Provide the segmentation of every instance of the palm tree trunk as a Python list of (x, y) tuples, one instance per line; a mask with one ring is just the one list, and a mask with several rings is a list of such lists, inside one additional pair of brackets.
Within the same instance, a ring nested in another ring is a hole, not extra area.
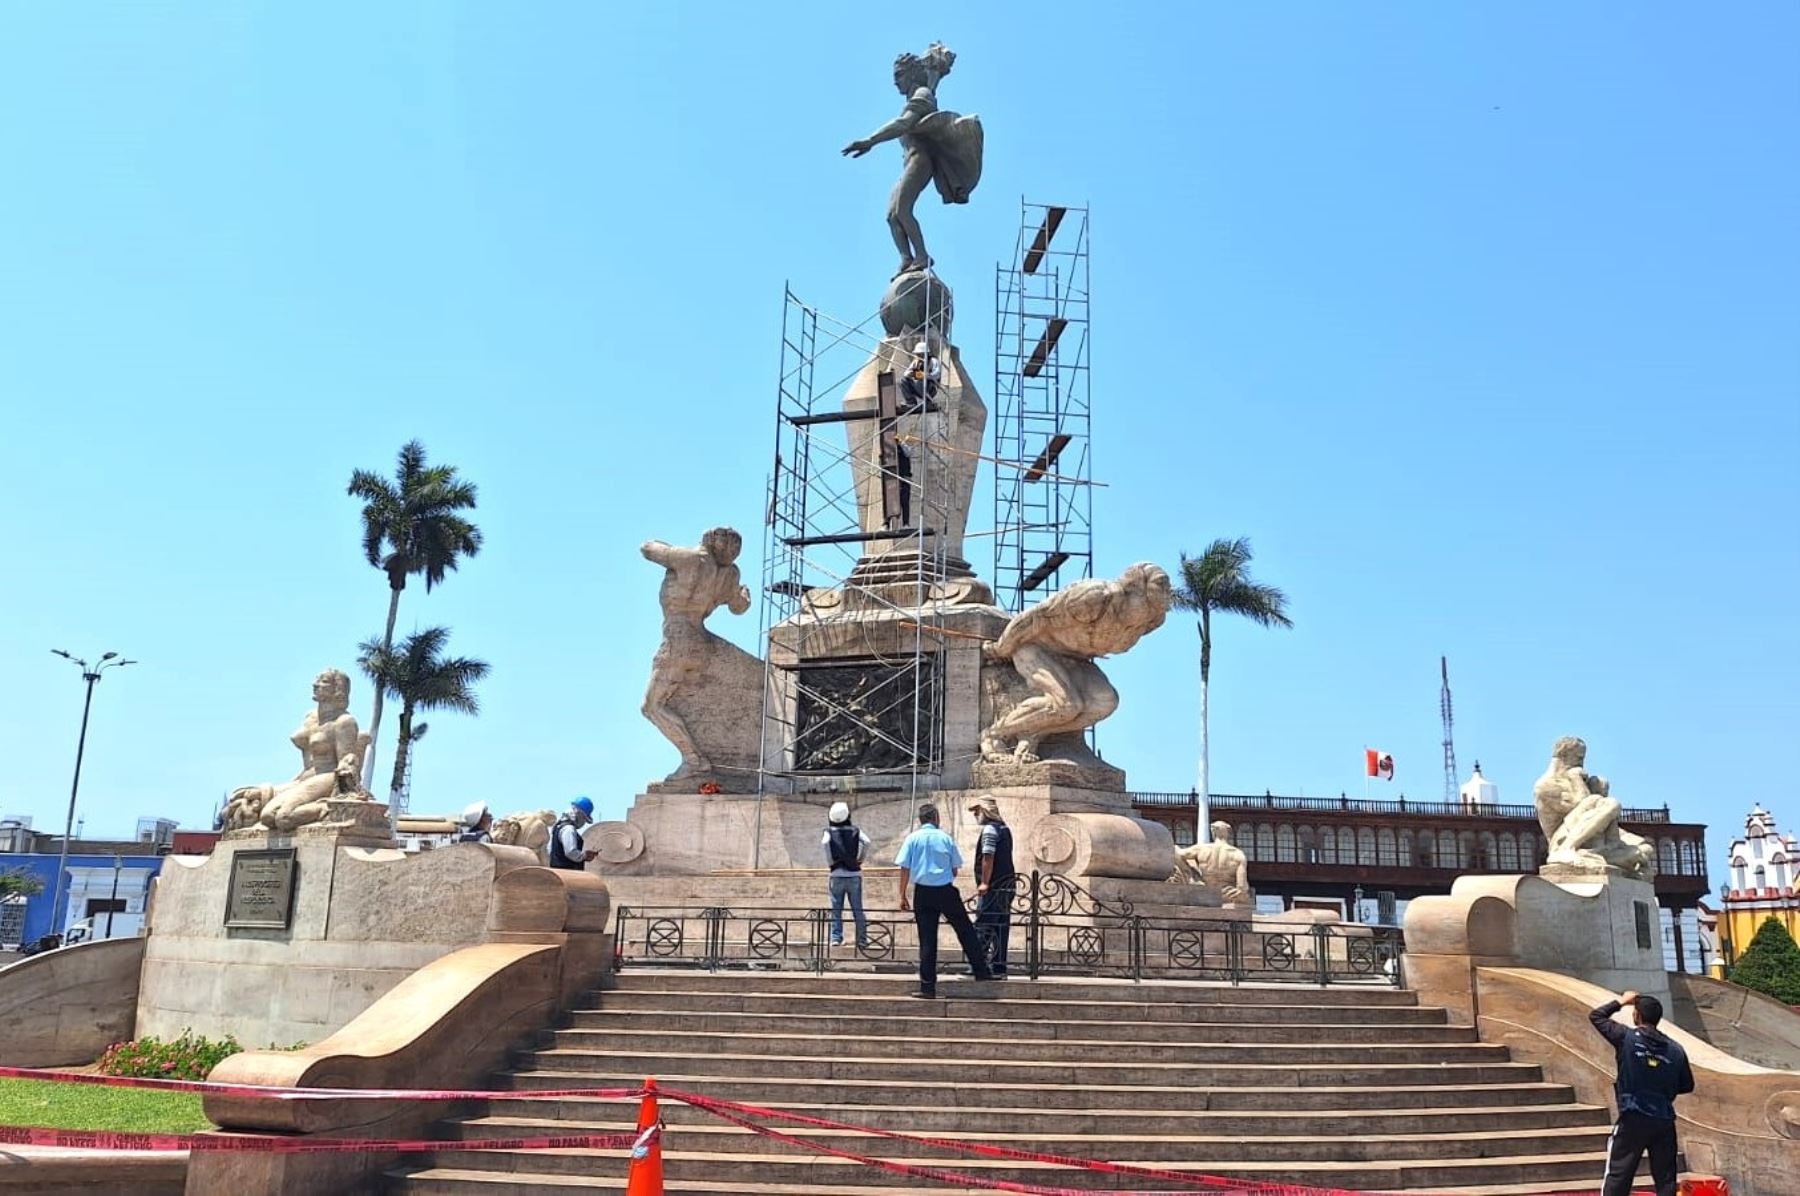
[(389, 808), (396, 814), (401, 813), (399, 804), (405, 782), (406, 769), (412, 738), (413, 709), (411, 703), (403, 703), (398, 722), (399, 730), (395, 761), (390, 788)]
[[(370, 741), (363, 764), (363, 783), (365, 790), (370, 787), (375, 767), (383, 708), (383, 689), (378, 683), (375, 687), (371, 717), (368, 729)], [(384, 652), (391, 652), (399, 600), (403, 586), (394, 586), (390, 580), (390, 602), (383, 639)]]
[(1210, 612), (1202, 609), (1200, 624), (1201, 645), (1200, 662), (1199, 722), (1200, 742), (1196, 810), (1196, 844), (1210, 841), (1209, 735)]

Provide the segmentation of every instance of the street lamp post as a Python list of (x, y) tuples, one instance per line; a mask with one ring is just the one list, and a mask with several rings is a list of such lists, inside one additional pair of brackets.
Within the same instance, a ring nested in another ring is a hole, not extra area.
[(119, 883), (122, 866), (122, 856), (115, 853), (111, 896), (108, 905), (106, 928), (106, 938), (110, 939), (112, 935), (114, 910), (116, 906)]
[(56, 887), (53, 899), (51, 933), (60, 934), (63, 919), (64, 897), (70, 841), (74, 826), (76, 803), (94, 686), (106, 670), (136, 663), (119, 657), (119, 653), (109, 651), (101, 656), (98, 664), (90, 666), (88, 662), (60, 649), (53, 649), (53, 654), (60, 656), (81, 668), (86, 687), (76, 760), (56, 879)]

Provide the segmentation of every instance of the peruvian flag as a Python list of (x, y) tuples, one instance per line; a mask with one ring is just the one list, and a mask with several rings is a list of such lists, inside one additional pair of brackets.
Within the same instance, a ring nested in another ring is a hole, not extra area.
[(1394, 774), (1394, 760), (1390, 754), (1377, 749), (1365, 749), (1366, 776), (1392, 781)]

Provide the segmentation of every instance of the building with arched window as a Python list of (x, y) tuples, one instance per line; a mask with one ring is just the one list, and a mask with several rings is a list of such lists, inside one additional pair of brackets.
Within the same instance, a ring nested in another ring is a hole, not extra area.
[[(1476, 772), (1455, 803), (1320, 797), (1212, 795), (1210, 816), (1233, 824), (1235, 842), (1246, 854), (1250, 885), (1262, 899), (1279, 898), (1284, 906), (1303, 905), (1339, 908), (1350, 917), (1358, 890), (1372, 909), (1381, 894), (1392, 893), (1397, 904), (1418, 896), (1448, 893), (1457, 876), (1473, 873), (1534, 873), (1543, 862), (1545, 846), (1534, 806), (1501, 804), (1497, 785)], [(1667, 807), (1624, 810), (1620, 825), (1655, 845), (1657, 866), (1654, 884), (1662, 914), (1670, 965), (1680, 971), (1704, 966), (1694, 911), (1708, 892), (1703, 825), (1672, 822)], [(1181, 847), (1194, 843), (1198, 804), (1194, 793), (1132, 793), (1137, 815), (1166, 824)], [(1781, 853), (1788, 887), (1800, 878), (1800, 858), (1790, 838)], [(1766, 885), (1776, 853), (1771, 839), (1761, 861)], [(1756, 878), (1753, 865), (1745, 872), (1745, 884)]]
[(1758, 804), (1745, 819), (1745, 835), (1732, 843), (1728, 859), (1726, 880), (1722, 890), (1723, 906), (1718, 919), (1718, 951), (1727, 964), (1743, 952), (1764, 920), (1775, 918), (1800, 942), (1800, 849), (1793, 835), (1780, 832), (1772, 815)]

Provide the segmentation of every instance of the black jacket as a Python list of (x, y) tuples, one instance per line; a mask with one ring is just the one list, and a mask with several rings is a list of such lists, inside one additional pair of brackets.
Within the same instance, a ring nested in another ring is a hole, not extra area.
[(1683, 1048), (1656, 1029), (1641, 1026), (1627, 1027), (1612, 1019), (1622, 1005), (1614, 999), (1592, 1010), (1590, 1016), (1591, 1023), (1614, 1047), (1617, 1063), (1616, 1097), (1620, 1113), (1633, 1112), (1653, 1119), (1675, 1121), (1674, 1099), (1679, 1095), (1694, 1091), (1695, 1083), (1688, 1059)]

